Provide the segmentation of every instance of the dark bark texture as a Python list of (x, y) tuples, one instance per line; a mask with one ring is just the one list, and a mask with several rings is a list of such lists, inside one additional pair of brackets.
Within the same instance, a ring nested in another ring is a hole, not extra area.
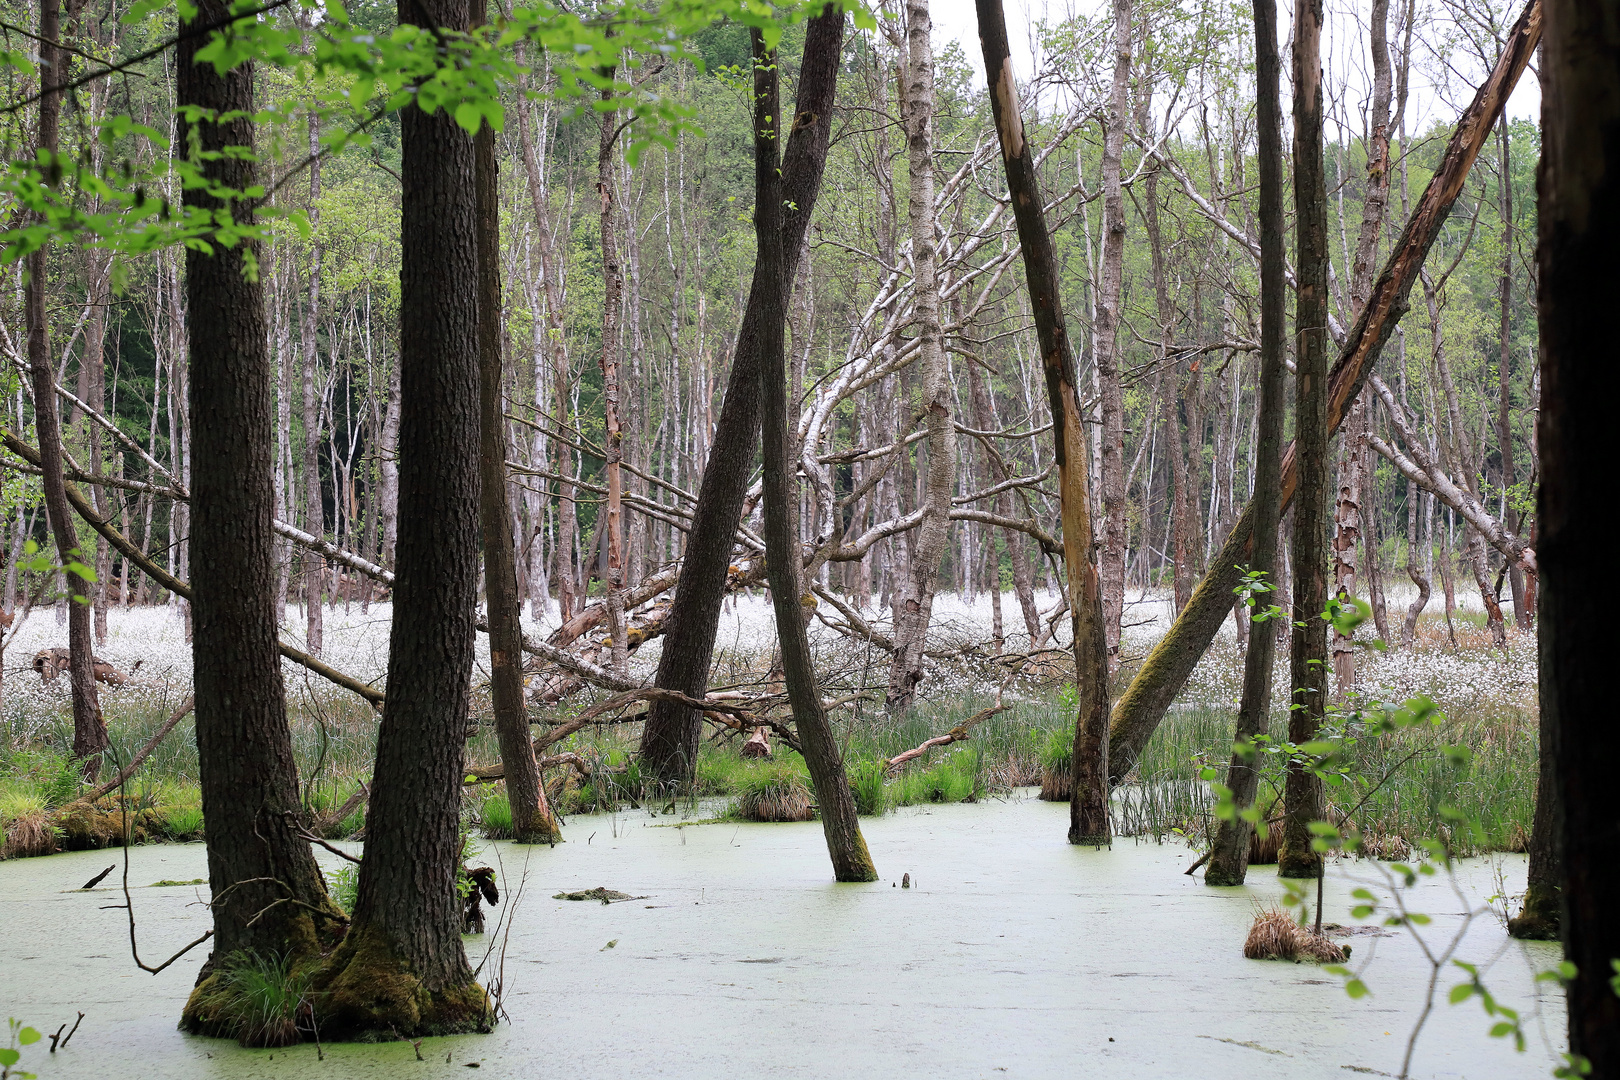
[[(486, 125), (474, 139), (478, 239), (480, 420), (480, 522), (483, 546), (486, 607), (490, 641), (491, 698), (515, 840), (553, 842), (561, 837), (546, 799), (533, 750), (524, 695), (522, 637), (513, 530), (506, 479), (506, 448), (503, 388), (498, 180), (494, 131)], [(473, 0), (475, 22), (484, 22), (483, 0)]]
[[(1288, 740), (1299, 745), (1314, 739), (1325, 709), (1327, 690), (1327, 625), (1321, 617), (1327, 598), (1325, 525), (1330, 499), (1328, 460), (1328, 244), (1323, 137), (1322, 73), (1320, 51), (1323, 16), (1322, 0), (1298, 0), (1294, 28), (1294, 191), (1297, 251), (1295, 444), (1297, 468), (1291, 560), (1294, 580), (1290, 665), (1291, 709), (1288, 726)], [(1322, 817), (1322, 780), (1296, 762), (1289, 762), (1285, 783), (1283, 832), (1278, 874), (1285, 877), (1317, 877), (1321, 872), (1321, 856), (1313, 850), (1309, 824)]]
[(1080, 700), (1071, 766), (1073, 779), (1069, 841), (1075, 844), (1108, 843), (1111, 833), (1109, 816), (1108, 657), (1100, 583), (1090, 511), (1086, 438), (1080, 415), (1073, 353), (1062, 308), (1059, 267), (1045, 219), (1032, 150), (1023, 127), (1001, 0), (977, 0), (977, 15), (986, 70), (990, 75), (992, 109), (1019, 234), (1052, 417), (1055, 454), (1059, 470), (1065, 564)]
[[(400, 504), (387, 698), (381, 723), (353, 927), (321, 977), (325, 1029), (336, 1034), (392, 1030), (401, 1035), (463, 1031), (487, 1025), (488, 1003), (466, 960), (461, 939), (459, 814), (465, 731), (473, 656), (478, 559), (478, 474), (479, 426), (478, 270), (473, 141), (444, 110), (430, 115), (410, 106), (401, 112), (402, 135)], [(400, 0), (399, 20), (460, 31), (469, 27), (469, 0)]]
[(1620, 289), (1620, 94), (1620, 3), (1615, 0), (1547, 0), (1544, 60), (1543, 141), (1539, 181), (1539, 313), (1542, 402), (1538, 428), (1542, 473), (1538, 502), (1540, 589), (1540, 707), (1552, 737), (1553, 777), (1563, 801), (1558, 831), (1562, 845), (1564, 947), (1578, 974), (1568, 987), (1569, 1050), (1590, 1060), (1592, 1078), (1620, 1077), (1620, 996), (1613, 984), (1620, 945), (1620, 813), (1614, 795), (1614, 768), (1620, 757), (1620, 729), (1613, 720), (1611, 602), (1601, 583), (1613, 565), (1612, 508), (1620, 494), (1613, 466), (1613, 404), (1620, 382), (1613, 355), (1613, 302)]
[[(701, 699), (706, 692), (733, 541), (747, 493), (760, 433), (760, 354), (765, 308), (775, 290), (791, 290), (808, 224), (820, 187), (829, 144), (834, 95), (844, 30), (844, 14), (830, 6), (808, 23), (793, 126), (782, 155), (781, 212), (782, 279), (766, 278), (756, 266), (722, 406), (699, 489), (655, 684)], [(654, 702), (648, 714), (639, 750), (644, 773), (672, 786), (689, 781), (695, 768), (701, 725), (700, 713), (677, 703)]]
[[(1275, 0), (1254, 0), (1256, 59), (1261, 280), (1260, 375), (1250, 570), (1265, 572), (1273, 586), (1280, 507), (1278, 496), (1285, 411), (1283, 351), (1286, 327), (1284, 263), (1283, 160), (1279, 95), (1280, 77)], [(1251, 740), (1268, 730), (1276, 636), (1264, 623), (1249, 637), (1235, 743), (1249, 745), (1247, 750), (1235, 750), (1225, 777), (1236, 811), (1253, 806), (1258, 786), (1258, 755)], [(1254, 825), (1238, 815), (1220, 823), (1205, 874), (1206, 885), (1241, 885), (1245, 879)], [(1268, 607), (1284, 598), (1276, 592), (1255, 596), (1254, 612)]]
[[(221, 1033), (208, 980), (221, 962), (242, 951), (312, 958), (342, 933), (342, 916), (327, 898), (323, 876), (301, 831), (297, 773), (287, 721), (275, 606), (277, 583), (272, 481), (273, 407), (263, 288), (244, 273), (245, 260), (258, 253), (255, 242), (206, 253), (192, 248), (185, 253), (188, 311), (202, 313), (189, 328), (192, 433), (191, 598), (194, 627), (194, 708), (214, 926), (213, 954), (185, 1011), (184, 1025), (195, 1031)], [(178, 103), (236, 115), (224, 125), (201, 121), (190, 130), (205, 153), (253, 145), (254, 70), (245, 64), (220, 77), (211, 63), (194, 62), (208, 37), (181, 41), (177, 63)], [(256, 184), (256, 163), (229, 155), (205, 165), (211, 181), (240, 191)], [(203, 0), (196, 19), (213, 23), (229, 13), (223, 0)], [(185, 191), (186, 206), (218, 210), (221, 202), (196, 189)], [(237, 222), (252, 221), (252, 210), (239, 204), (232, 208)]]
[(877, 875), (862, 834), (838, 745), (823, 709), (802, 604), (814, 602), (805, 589), (798, 520), (799, 490), (792, 452), (797, 442), (788, 426), (785, 324), (790, 274), (785, 264), (782, 221), (784, 190), (778, 155), (779, 85), (775, 51), (764, 49), (762, 34), (753, 30), (756, 221), (756, 282), (764, 281), (759, 324), (760, 391), (764, 472), (764, 535), (781, 662), (799, 740), (811, 777), (836, 880), (846, 882), (876, 881)]

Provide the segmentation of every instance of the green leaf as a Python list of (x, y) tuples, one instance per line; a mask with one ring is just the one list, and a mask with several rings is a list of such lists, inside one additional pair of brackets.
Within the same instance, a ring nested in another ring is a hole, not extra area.
[(0, 1066), (8, 1068), (17, 1063), (20, 1058), (20, 1054), (17, 1050), (9, 1048), (0, 1048)]
[(1489, 1032), (1491, 1037), (1500, 1038), (1513, 1033), (1516, 1029), (1517, 1025), (1508, 1021), (1502, 1021), (1492, 1026)]
[(1454, 1005), (1465, 1001), (1475, 993), (1475, 985), (1471, 983), (1462, 983), (1454, 986), (1449, 993), (1449, 1002)]
[(1370, 992), (1366, 985), (1360, 979), (1350, 979), (1345, 985), (1346, 993), (1353, 999), (1358, 999), (1369, 995)]
[(18, 1040), (21, 1045), (30, 1045), (38, 1041), (42, 1038), (41, 1033), (31, 1027), (23, 1027), (18, 1034)]

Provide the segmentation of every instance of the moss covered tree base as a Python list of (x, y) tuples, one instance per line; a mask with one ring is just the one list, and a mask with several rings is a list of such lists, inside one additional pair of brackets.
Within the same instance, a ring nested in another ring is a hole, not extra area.
[(1556, 888), (1544, 885), (1532, 884), (1526, 893), (1523, 906), (1519, 914), (1508, 921), (1508, 931), (1511, 936), (1524, 940), (1560, 940), (1560, 904)]
[(378, 930), (357, 926), (315, 977), (312, 1000), (322, 1039), (359, 1041), (489, 1031), (493, 1025), (492, 1004), (483, 989), (467, 971), (463, 978), (441, 987), (427, 987)]

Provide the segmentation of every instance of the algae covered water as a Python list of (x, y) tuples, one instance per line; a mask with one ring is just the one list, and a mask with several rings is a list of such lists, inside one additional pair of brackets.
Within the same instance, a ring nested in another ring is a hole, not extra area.
[[(54, 1056), (32, 1046), (21, 1064), (44, 1080), (103, 1076), (196, 1078), (446, 1076), (569, 1077), (1158, 1077), (1226, 1077), (1396, 1075), (1431, 969), (1407, 934), (1348, 937), (1371, 996), (1352, 1001), (1338, 978), (1315, 966), (1244, 960), (1241, 946), (1255, 911), (1283, 894), (1272, 867), (1253, 868), (1247, 888), (1214, 890), (1181, 872), (1194, 857), (1185, 847), (1120, 841), (1110, 850), (1075, 849), (1065, 842), (1067, 806), (1026, 799), (908, 809), (862, 823), (883, 880), (876, 884), (833, 884), (819, 825), (684, 824), (645, 812), (572, 818), (557, 848), (487, 844), (479, 861), (498, 866), (512, 926), (502, 971), (508, 1020), (489, 1035), (423, 1040), (375, 1045), (252, 1050), (179, 1033), (174, 1024), (205, 955), (201, 947), (154, 978), (133, 966), (119, 883), (123, 853), (100, 851), (0, 863), (0, 1010), (48, 1033), (86, 1013), (72, 1044)], [(1490, 991), (1526, 1016), (1527, 1052), (1490, 1036), (1478, 1000), (1451, 1007), (1444, 996), (1465, 975), (1448, 966), (1414, 1059), (1413, 1077), (1548, 1076), (1565, 1043), (1562, 991), (1533, 975), (1558, 961), (1556, 946), (1513, 942), (1494, 916), (1475, 918), (1456, 958), (1483, 966)], [(132, 848), (129, 871), (142, 959), (155, 964), (209, 928), (206, 887), (176, 884), (206, 875), (202, 844)], [(1523, 887), (1523, 857), (1473, 860), (1408, 892), (1409, 906), (1434, 918), (1424, 934), (1443, 948), (1469, 908)], [(1327, 881), (1327, 920), (1348, 923), (1349, 889), (1374, 880), (1367, 863), (1337, 864)], [(636, 898), (607, 904), (553, 898), (599, 886)], [(466, 941), (474, 965), (501, 942), (495, 933)], [(75, 890), (112, 862), (121, 866), (92, 892)]]

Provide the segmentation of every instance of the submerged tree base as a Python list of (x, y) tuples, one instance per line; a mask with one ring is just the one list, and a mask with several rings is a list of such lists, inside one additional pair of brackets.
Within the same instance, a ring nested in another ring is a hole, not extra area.
[(490, 1031), (493, 1025), (493, 1009), (487, 994), (468, 971), (463, 979), (443, 987), (431, 988), (423, 984), (378, 930), (363, 927), (354, 930), (315, 976), (312, 1000), (322, 1039), (331, 1041), (344, 1040), (361, 1041)]
[(1508, 921), (1509, 935), (1522, 940), (1559, 940), (1561, 936), (1559, 896), (1553, 886), (1531, 884), (1526, 892), (1522, 909), (1518, 915)]

